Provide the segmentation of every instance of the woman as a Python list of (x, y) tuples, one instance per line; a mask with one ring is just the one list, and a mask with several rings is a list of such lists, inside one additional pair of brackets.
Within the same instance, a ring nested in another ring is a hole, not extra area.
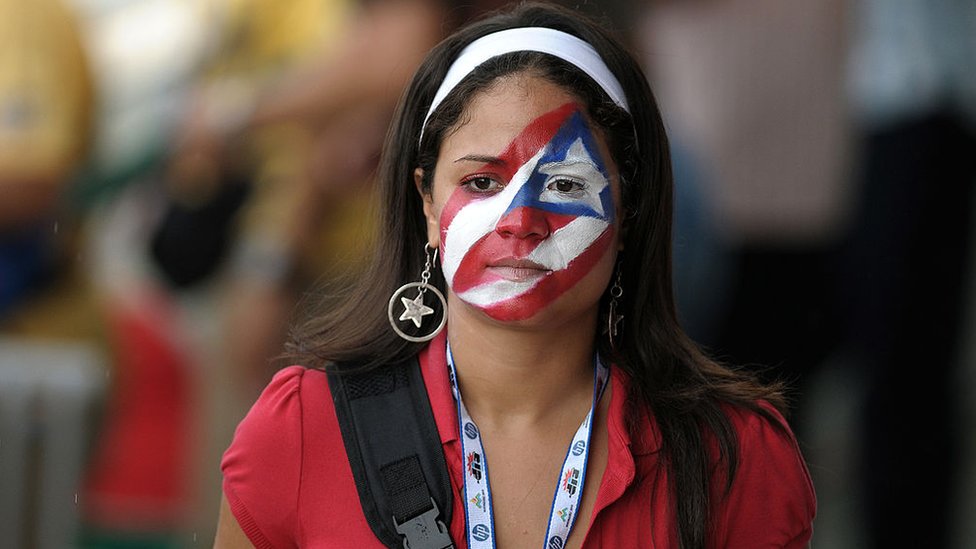
[[(388, 139), (379, 179), (384, 231), (370, 269), (340, 309), (325, 312), (296, 332), (293, 348), (308, 366), (356, 365), (360, 369), (384, 368), (418, 356), (454, 494), (449, 532), (456, 547), (803, 547), (809, 542), (816, 501), (797, 443), (780, 414), (782, 395), (706, 358), (676, 324), (670, 277), (672, 191), (667, 139), (647, 82), (634, 60), (606, 32), (573, 13), (545, 5), (525, 4), (462, 29), (429, 53), (403, 98)], [(224, 499), (217, 546), (252, 543), (259, 547), (381, 547), (364, 518), (323, 371), (292, 366), (278, 374), (242, 423), (224, 459)]]

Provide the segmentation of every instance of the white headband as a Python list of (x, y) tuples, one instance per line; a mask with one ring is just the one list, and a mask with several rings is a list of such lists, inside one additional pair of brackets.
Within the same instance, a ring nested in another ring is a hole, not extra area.
[(573, 64), (589, 76), (606, 92), (613, 102), (629, 113), (629, 109), (622, 86), (603, 61), (595, 49), (588, 43), (570, 34), (553, 29), (541, 27), (520, 27), (501, 31), (484, 36), (472, 42), (464, 49), (451, 66), (436, 93), (424, 120), (421, 130), (421, 136), (430, 116), (452, 90), (469, 74), (486, 61), (504, 54), (521, 51), (533, 51), (549, 54)]

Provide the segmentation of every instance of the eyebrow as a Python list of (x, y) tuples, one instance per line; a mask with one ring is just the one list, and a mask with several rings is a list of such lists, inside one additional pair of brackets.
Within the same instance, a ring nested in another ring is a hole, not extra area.
[(489, 155), (469, 154), (456, 159), (454, 162), (470, 161), (484, 163), (491, 165), (498, 165), (503, 166), (508, 163), (503, 158)]

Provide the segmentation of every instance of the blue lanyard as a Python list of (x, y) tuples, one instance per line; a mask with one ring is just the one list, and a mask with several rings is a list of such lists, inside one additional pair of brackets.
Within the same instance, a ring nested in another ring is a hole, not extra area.
[[(449, 343), (446, 352), (453, 392), (457, 405), (462, 455), (465, 472), (464, 482), (465, 513), (468, 549), (495, 549), (495, 540), (491, 493), (488, 477), (487, 459), (478, 428), (470, 417), (463, 402), (458, 385), (456, 371)], [(579, 427), (567, 451), (554, 493), (543, 549), (563, 547), (575, 523), (584, 486), (589, 448), (593, 413), (607, 385), (610, 370), (595, 356), (593, 399), (590, 410)]]

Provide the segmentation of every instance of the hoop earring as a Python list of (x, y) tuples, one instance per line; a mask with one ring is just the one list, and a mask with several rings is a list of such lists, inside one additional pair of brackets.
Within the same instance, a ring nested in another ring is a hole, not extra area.
[[(410, 342), (425, 342), (434, 338), (445, 327), (447, 303), (443, 295), (436, 287), (429, 284), (432, 263), (436, 263), (437, 255), (437, 248), (433, 249), (432, 260), (429, 244), (424, 245), (426, 261), (420, 282), (411, 282), (403, 285), (394, 292), (389, 301), (388, 308), (388, 317), (392, 328), (397, 335)], [(398, 326), (398, 322), (409, 321), (413, 323), (418, 330), (424, 322), (423, 317), (435, 313), (434, 309), (425, 304), (424, 298), (428, 290), (441, 302), (441, 318), (432, 332), (422, 335), (409, 335)], [(404, 308), (403, 312), (399, 315), (398, 320), (394, 320), (394, 307), (400, 303)], [(419, 288), (417, 295), (412, 299), (401, 295), (413, 288)]]
[(603, 330), (608, 336), (611, 349), (616, 349), (616, 345), (618, 336), (624, 317), (618, 310), (619, 304), (618, 300), (623, 296), (623, 289), (621, 285), (621, 280), (622, 272), (618, 263), (616, 278), (610, 289), (610, 294), (611, 298), (609, 303), (607, 319), (607, 324)]

